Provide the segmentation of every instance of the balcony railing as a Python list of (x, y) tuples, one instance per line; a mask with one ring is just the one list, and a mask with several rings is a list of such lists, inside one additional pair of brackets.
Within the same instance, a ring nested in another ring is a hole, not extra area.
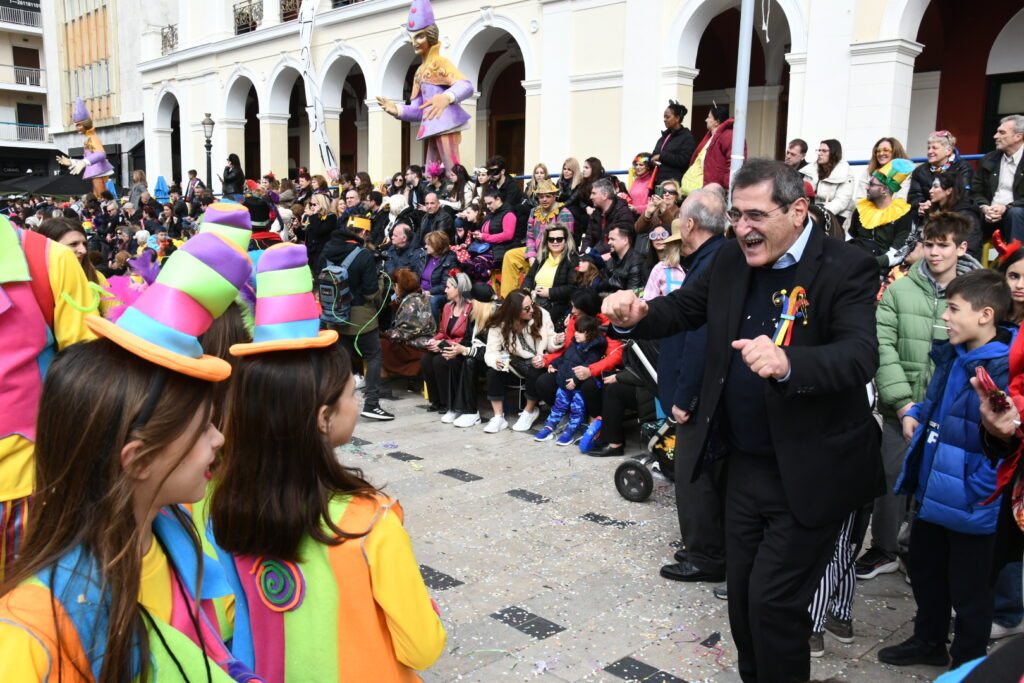
[(280, 7), (281, 21), (285, 22), (297, 19), (299, 14), (301, 0), (280, 0)]
[(234, 5), (233, 10), (234, 14), (235, 34), (239, 35), (255, 31), (259, 26), (263, 19), (263, 0), (243, 0)]
[(8, 7), (0, 7), (0, 22), (19, 24), (34, 27), (41, 27), (41, 13), (37, 11), (33, 11)]
[(46, 142), (49, 138), (47, 131), (48, 127), (44, 125), (30, 124), (25, 124), (13, 122), (0, 122), (0, 142)]
[(0, 64), (0, 84), (15, 84), (25, 86), (30, 86), (45, 87), (45, 73), (43, 69), (21, 66)]
[(351, 5), (361, 2), (366, 0), (332, 0), (331, 4), (334, 9)]
[(169, 25), (161, 28), (161, 51), (162, 55), (166, 55), (175, 50), (178, 44), (178, 30), (176, 25)]

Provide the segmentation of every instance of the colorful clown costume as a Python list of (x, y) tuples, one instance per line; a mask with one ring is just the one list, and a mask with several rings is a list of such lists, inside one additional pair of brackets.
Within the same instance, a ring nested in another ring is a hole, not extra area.
[(94, 337), (84, 325), (84, 315), (74, 303), (86, 305), (92, 297), (87, 280), (72, 250), (36, 233), (17, 228), (4, 216), (0, 215), (0, 345), (3, 349), (0, 359), (0, 506), (0, 579), (7, 559), (16, 551), (24, 528), (26, 501), (34, 486), (33, 446), (35, 439), (36, 413), (45, 373), (56, 352), (74, 343)]
[(268, 683), (343, 682), (405, 683), (421, 680), (414, 670), (425, 670), (441, 656), (446, 640), (445, 630), (428, 594), (409, 537), (402, 524), (402, 511), (398, 502), (381, 495), (372, 497), (340, 496), (330, 503), (331, 517), (344, 532), (366, 534), (331, 547), (305, 536), (298, 549), (302, 561), (296, 564), (263, 557), (235, 556), (217, 551), (236, 596), (232, 651), (239, 660), (254, 662), (254, 668)]
[[(210, 557), (202, 564), (202, 579), (199, 583), (199, 559), (184, 524), (190, 524), (186, 511), (162, 509), (154, 523), (154, 540), (143, 558), (139, 600), (148, 627), (151, 662), (151, 680), (177, 680), (182, 670), (189, 680), (205, 680), (208, 669), (214, 682), (259, 681), (242, 662), (235, 659), (222, 640), (231, 634), (223, 604), (232, 593), (219, 564)], [(104, 603), (99, 568), (95, 561), (80, 546), (63, 557), (57, 564), (26, 581), (0, 599), (0, 681), (59, 680), (70, 683), (99, 681), (107, 629), (106, 611), (95, 607)], [(195, 604), (197, 587), (201, 587), (198, 612)]]

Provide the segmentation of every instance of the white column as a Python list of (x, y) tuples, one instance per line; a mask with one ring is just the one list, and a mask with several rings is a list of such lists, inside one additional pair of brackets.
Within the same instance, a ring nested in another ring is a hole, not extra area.
[(362, 164), (375, 182), (388, 178), (399, 169), (401, 162), (401, 122), (386, 113), (377, 103), (375, 99), (367, 99), (365, 103), (367, 107), (367, 137), (368, 145), (366, 162)]
[[(748, 119), (746, 133), (748, 154), (748, 158), (779, 158), (776, 152), (775, 146), (778, 127), (778, 102), (783, 86), (775, 85), (749, 87), (748, 95)], [(726, 89), (730, 102), (735, 102), (735, 89)]]
[[(229, 153), (238, 154), (243, 170), (246, 166), (245, 149), (245, 118), (229, 118), (225, 117), (216, 122), (214, 133), (212, 156), (212, 177), (208, 180), (213, 183), (214, 191), (220, 192), (220, 184), (216, 179), (224, 165), (224, 161)], [(197, 168), (201, 178), (206, 184), (205, 169), (205, 147), (204, 150), (202, 168)]]
[[(171, 128), (151, 128), (146, 138), (146, 173), (151, 188), (155, 187), (157, 178), (162, 175), (170, 186), (170, 180), (172, 165), (172, 153), (171, 136), (173, 132)], [(156, 153), (151, 155), (151, 151)]]
[(844, 146), (844, 159), (867, 159), (874, 141), (883, 136), (892, 136), (900, 140), (907, 140), (910, 120), (911, 96), (914, 78), (913, 68), (916, 57), (923, 49), (923, 44), (903, 39), (896, 39), (854, 44), (850, 46), (850, 66), (848, 116)]
[(541, 146), (542, 129), (547, 124), (542, 115), (541, 104), (541, 81), (521, 81), (526, 94), (525, 107), (525, 124), (524, 157), (527, 168), (522, 169), (524, 173), (530, 173), (532, 165), (540, 161), (546, 162), (549, 169), (560, 168), (563, 158), (551, 158)]
[(272, 171), (277, 177), (285, 177), (288, 171), (288, 114), (278, 114), (260, 113), (258, 117), (260, 124), (260, 155), (261, 173)]
[[(358, 170), (366, 170), (369, 163), (369, 156), (368, 121), (364, 118), (356, 120), (357, 137), (356, 160)], [(375, 184), (384, 178), (374, 178), (371, 174), (371, 179)]]
[(651, 44), (651, 35), (657, 35), (660, 16), (660, 3), (649, 0), (626, 0), (624, 35), (623, 80), (620, 132), (620, 149), (626, 154), (633, 154), (644, 150), (648, 151), (657, 139), (663, 122), (661, 117), (668, 100), (659, 100), (659, 76), (656, 63), (661, 52)]
[[(474, 155), (474, 163), (477, 167), (481, 167), (485, 166), (488, 154), (489, 131), (488, 126), (489, 110), (485, 108), (477, 108), (475, 125), (476, 131), (476, 146)], [(472, 169), (468, 170), (472, 173)]]
[(662, 69), (660, 87), (659, 114), (664, 111), (664, 107), (670, 99), (675, 100), (687, 107), (689, 113), (682, 123), (687, 127), (692, 127), (694, 116), (693, 88), (694, 80), (699, 73), (699, 69), (682, 66), (667, 66)]
[[(337, 161), (340, 155), (340, 132), (339, 121), (343, 110), (338, 107), (328, 107), (324, 106), (324, 116), (327, 135), (330, 147)], [(318, 140), (320, 136), (314, 135), (309, 135), (309, 142), (308, 155), (311, 166), (319, 168), (323, 165), (321, 159)]]
[(565, 158), (572, 155), (570, 126), (571, 122), (569, 73), (572, 52), (576, 47), (573, 39), (572, 4), (564, 0), (553, 0), (542, 4), (542, 18), (540, 62), (543, 66), (540, 75), (540, 98), (537, 106), (543, 119), (539, 132), (539, 147), (548, 163), (560, 165)]
[(461, 162), (471, 173), (474, 165), (480, 165), (476, 158), (477, 140), (479, 132), (476, 116), (480, 93), (477, 92), (459, 104), (469, 115), (470, 127), (466, 130), (462, 131), (459, 149), (459, 157)]
[[(803, 130), (803, 106), (806, 89), (806, 75), (807, 57), (806, 53), (788, 53), (785, 57), (790, 68), (789, 79), (789, 101), (786, 125), (786, 136), (787, 142), (797, 137), (805, 139), (806, 134)], [(818, 141), (807, 140), (811, 149)]]
[(907, 139), (901, 141), (910, 157), (922, 157), (926, 155), (927, 149), (927, 137), (930, 133), (938, 128), (938, 102), (941, 72), (918, 72), (913, 74), (913, 87), (911, 97), (910, 119)]

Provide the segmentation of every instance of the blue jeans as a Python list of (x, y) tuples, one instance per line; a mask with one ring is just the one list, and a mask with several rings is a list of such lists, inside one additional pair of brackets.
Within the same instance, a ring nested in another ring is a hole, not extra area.
[(437, 295), (431, 295), (430, 302), (432, 313), (436, 323), (440, 324), (440, 322), (444, 306), (447, 302), (447, 298), (445, 294), (441, 294)]
[(1007, 209), (1004, 215), (1001, 225), (1001, 235), (1011, 234), (1012, 238), (1024, 241), (1024, 207), (1014, 206)]
[(994, 605), (993, 621), (1003, 627), (1009, 628), (1019, 625), (1024, 619), (1024, 604), (1022, 604), (1022, 562), (1018, 561), (1005, 565), (998, 575), (993, 591)]

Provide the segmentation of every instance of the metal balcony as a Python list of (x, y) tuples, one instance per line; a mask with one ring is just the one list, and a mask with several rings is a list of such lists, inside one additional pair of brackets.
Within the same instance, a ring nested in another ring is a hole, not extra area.
[(239, 35), (255, 31), (263, 21), (263, 0), (243, 0), (234, 4), (233, 9), (235, 30), (235, 34)]
[(0, 64), (0, 85), (14, 85), (40, 87), (46, 88), (44, 69), (12, 65)]
[(44, 125), (29, 124), (25, 124), (13, 122), (0, 122), (0, 143), (7, 142), (49, 142), (48, 127)]
[(31, 27), (41, 27), (41, 13), (36, 11), (0, 6), (0, 22), (18, 24)]

